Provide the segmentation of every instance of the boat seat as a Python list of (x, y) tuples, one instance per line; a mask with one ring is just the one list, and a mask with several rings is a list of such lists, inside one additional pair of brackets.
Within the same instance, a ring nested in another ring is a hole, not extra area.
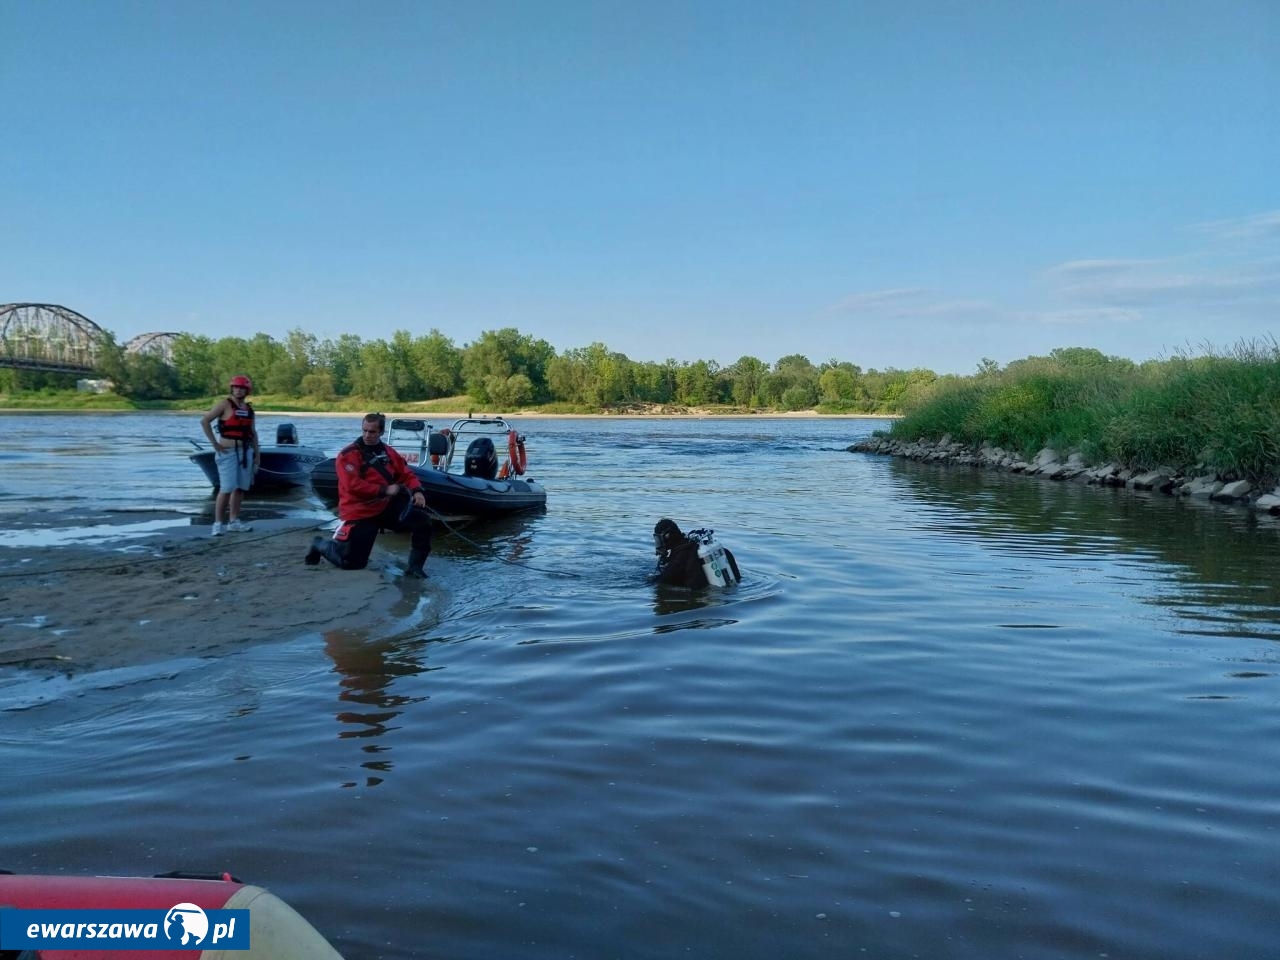
[(429, 437), (428, 442), (428, 454), (434, 456), (447, 456), (449, 452), (449, 438), (444, 434), (437, 432), (432, 432)]

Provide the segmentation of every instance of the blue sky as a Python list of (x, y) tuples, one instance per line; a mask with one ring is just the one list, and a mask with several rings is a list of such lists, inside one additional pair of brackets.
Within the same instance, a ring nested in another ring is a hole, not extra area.
[(1280, 303), (1280, 4), (1273, 0), (938, 2), (269, 2), (0, 0), (0, 119), (8, 141), (0, 159), (0, 302), (58, 302), (90, 317), (124, 341), (139, 333), (172, 329), (218, 337), (303, 328), (323, 337), (441, 331), (462, 346), (486, 331), (513, 326), (562, 350), (600, 341), (636, 360), (839, 359), (862, 365), (970, 373), (984, 357), (1002, 363), (1062, 346), (1087, 346), (1137, 360), (1273, 337)]

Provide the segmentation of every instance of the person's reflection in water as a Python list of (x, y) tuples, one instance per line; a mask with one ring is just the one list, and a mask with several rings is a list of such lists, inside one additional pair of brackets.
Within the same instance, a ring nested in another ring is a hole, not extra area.
[[(723, 595), (714, 591), (692, 591), (684, 588), (658, 583), (654, 585), (654, 613), (660, 617), (707, 608), (712, 610), (727, 608), (727, 601)], [(655, 632), (662, 633), (677, 629), (701, 626), (700, 619), (679, 624), (660, 624), (655, 627)], [(725, 622), (724, 618), (716, 617), (707, 620), (710, 625), (718, 625)]]
[[(335, 630), (324, 633), (326, 654), (331, 658), (340, 677), (338, 698), (343, 706), (335, 715), (340, 724), (339, 739), (369, 740), (359, 749), (370, 757), (359, 765), (370, 772), (364, 784), (369, 787), (379, 785), (394, 766), (386, 755), (392, 747), (383, 740), (388, 734), (398, 728), (392, 723), (409, 705), (426, 700), (426, 696), (409, 696), (392, 692), (397, 680), (437, 668), (425, 668), (413, 654), (420, 648), (420, 641), (368, 640), (366, 632), (357, 630)], [(358, 787), (357, 781), (343, 782), (344, 787)]]

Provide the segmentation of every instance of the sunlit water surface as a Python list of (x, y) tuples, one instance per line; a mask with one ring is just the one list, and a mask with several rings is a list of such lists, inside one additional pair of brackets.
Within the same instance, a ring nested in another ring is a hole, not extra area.
[[(191, 659), (79, 677), (0, 671), (0, 758), (9, 784), (0, 803), (0, 866), (20, 872), (152, 873), (175, 868), (228, 870), (280, 893), (350, 958), (773, 958), (784, 957), (1265, 958), (1280, 953), (1280, 798), (1280, 581), (1275, 523), (1187, 502), (850, 454), (845, 447), (884, 423), (870, 420), (526, 420), (531, 472), (550, 490), (548, 511), (438, 539), (425, 625), (391, 638), (370, 630), (276, 638), (218, 659)], [(6, 416), (0, 436), (0, 538), (128, 520), (121, 512), (170, 510), (179, 522), (208, 523), (211, 502), (205, 479), (188, 460), (194, 416)], [(747, 579), (731, 592), (692, 594), (651, 584), (650, 528), (661, 515), (714, 531), (736, 554)], [(354, 418), (297, 418), (303, 442), (332, 451), (355, 435)], [(246, 516), (326, 515), (302, 492), (247, 504)]]

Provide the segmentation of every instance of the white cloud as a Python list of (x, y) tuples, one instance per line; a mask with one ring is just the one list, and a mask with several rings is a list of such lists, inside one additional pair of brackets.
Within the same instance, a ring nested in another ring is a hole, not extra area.
[(1204, 222), (1196, 225), (1196, 229), (1217, 238), (1233, 240), (1280, 238), (1280, 210), (1275, 210), (1240, 218)]
[(1114, 307), (1096, 307), (1090, 308), (1051, 310), (1023, 315), (1025, 320), (1036, 323), (1048, 325), (1071, 325), (1075, 326), (1096, 325), (1130, 324), (1142, 321), (1144, 316), (1140, 310)]
[(972, 318), (992, 315), (1001, 309), (990, 301), (975, 299), (952, 299), (923, 304), (910, 311), (910, 315), (934, 317), (961, 317)]
[(1083, 257), (1059, 262), (1031, 276), (1005, 272), (986, 291), (948, 290), (926, 285), (890, 287), (853, 293), (824, 309), (837, 325), (870, 330), (930, 354), (931, 363), (943, 370), (955, 361), (951, 354), (1018, 357), (1046, 352), (1066, 340), (1086, 342), (1115, 355), (1144, 358), (1208, 335), (1225, 343), (1270, 335), (1280, 318), (1280, 211), (1189, 227), (1183, 238), (1195, 240), (1173, 256)]
[(1050, 267), (1045, 273), (1052, 278), (1060, 277), (1069, 282), (1078, 282), (1095, 278), (1121, 275), (1161, 262), (1152, 260), (1126, 259), (1088, 259), (1070, 261)]
[(1082, 284), (1062, 291), (1074, 299), (1129, 305), (1181, 304), (1187, 306), (1221, 305), (1236, 302), (1254, 302), (1263, 297), (1275, 299), (1280, 286), (1280, 275), (1265, 276), (1209, 272), (1197, 274), (1174, 273), (1124, 277), (1109, 283)]
[(932, 292), (923, 288), (894, 288), (890, 289), (853, 294), (826, 308), (823, 312), (873, 316), (900, 319), (915, 317), (956, 317), (973, 318), (989, 314), (996, 308), (989, 301), (963, 298), (943, 299), (934, 296)]
[(1050, 297), (1102, 307), (1138, 307), (1177, 306), (1191, 308), (1237, 304), (1273, 303), (1280, 308), (1280, 259), (1250, 260), (1215, 258), (1200, 254), (1161, 260), (1085, 260), (1063, 263), (1045, 271)]
[(918, 301), (926, 292), (921, 288), (892, 288), (888, 289), (852, 294), (825, 308), (824, 312), (856, 313), (869, 312), (882, 312), (885, 308), (896, 307)]

